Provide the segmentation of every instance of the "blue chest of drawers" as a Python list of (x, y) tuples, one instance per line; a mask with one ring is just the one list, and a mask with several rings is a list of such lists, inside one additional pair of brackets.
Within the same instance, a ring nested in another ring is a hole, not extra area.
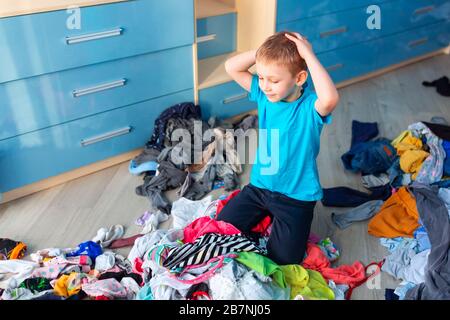
[(137, 149), (143, 146), (151, 136), (154, 120), (165, 109), (176, 103), (194, 100), (194, 84), (192, 46), (194, 39), (194, 0), (136, 0), (80, 8), (80, 29), (67, 28), (68, 11), (63, 10), (0, 18), (0, 109), (0, 193), (4, 193), (83, 166)]

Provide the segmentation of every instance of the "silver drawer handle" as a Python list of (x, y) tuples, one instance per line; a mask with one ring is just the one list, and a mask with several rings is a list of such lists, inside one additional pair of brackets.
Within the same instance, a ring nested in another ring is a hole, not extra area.
[(72, 44), (89, 41), (94, 40), (111, 37), (116, 36), (118, 36), (122, 34), (124, 29), (122, 28), (117, 28), (117, 29), (106, 31), (94, 33), (83, 35), (78, 36), (66, 37), (66, 43), (70, 45), (71, 44)]
[(424, 44), (425, 43), (429, 40), (428, 37), (424, 37), (424, 38), (419, 39), (409, 42), (408, 45), (409, 47), (413, 47)]
[(428, 6), (416, 9), (413, 13), (413, 14), (417, 15), (426, 13), (431, 11), (434, 10), (435, 6), (433, 5), (429, 5), (431, 6)]
[(335, 29), (323, 32), (320, 33), (320, 37), (322, 38), (333, 35), (341, 33), (347, 32), (347, 28), (348, 27), (345, 26)]
[(199, 43), (215, 40), (216, 38), (216, 34), (211, 34), (209, 35), (197, 37), (197, 43)]
[(132, 128), (129, 126), (124, 128), (116, 130), (100, 135), (90, 138), (81, 140), (81, 146), (86, 146), (92, 144), (109, 139), (115, 137), (130, 133)]
[(244, 99), (248, 97), (248, 93), (244, 93), (242, 94), (241, 94), (227, 98), (223, 99), (222, 102), (224, 104), (232, 103), (233, 102)]
[(334, 71), (343, 67), (344, 65), (341, 63), (337, 63), (339, 64), (332, 65), (328, 67), (326, 67), (326, 70), (331, 71), (329, 72)]
[(103, 84), (88, 88), (82, 89), (73, 90), (72, 93), (73, 97), (78, 97), (109, 89), (118, 87), (123, 86), (126, 84), (126, 79), (122, 79), (108, 83)]

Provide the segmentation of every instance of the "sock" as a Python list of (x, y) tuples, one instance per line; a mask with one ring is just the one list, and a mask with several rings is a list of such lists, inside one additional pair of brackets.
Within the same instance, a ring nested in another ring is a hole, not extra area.
[(143, 215), (141, 215), (138, 219), (137, 218), (135, 223), (140, 226), (144, 226), (150, 217), (152, 213), (148, 211), (145, 211)]
[(113, 241), (109, 247), (110, 249), (114, 249), (119, 248), (133, 246), (136, 239), (137, 239), (143, 236), (143, 234), (136, 234), (138, 235), (130, 236), (132, 237), (118, 239)]
[(423, 81), (422, 84), (427, 87), (436, 87), (436, 91), (443, 96), (450, 97), (450, 81), (448, 77), (444, 76), (440, 78), (430, 82), (426, 81)]

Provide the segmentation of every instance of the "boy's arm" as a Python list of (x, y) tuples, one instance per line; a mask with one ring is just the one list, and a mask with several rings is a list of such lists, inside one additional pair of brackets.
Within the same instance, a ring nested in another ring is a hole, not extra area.
[(242, 87), (246, 90), (250, 92), (251, 91), (252, 75), (248, 70), (252, 67), (255, 63), (256, 50), (251, 50), (237, 55), (230, 58), (225, 62), (225, 69), (228, 74)]
[(321, 116), (325, 116), (331, 113), (336, 107), (339, 101), (339, 95), (333, 82), (328, 73), (317, 58), (313, 51), (311, 46), (307, 40), (303, 38), (300, 34), (296, 33), (297, 37), (294, 37), (286, 34), (286, 37), (295, 42), (300, 55), (305, 60), (312, 78), (318, 99), (315, 104), (315, 108)]

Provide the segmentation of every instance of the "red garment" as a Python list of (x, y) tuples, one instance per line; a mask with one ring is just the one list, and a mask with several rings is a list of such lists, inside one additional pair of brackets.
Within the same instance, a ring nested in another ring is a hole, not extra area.
[(219, 221), (212, 219), (208, 216), (204, 216), (195, 220), (184, 229), (184, 243), (191, 243), (195, 241), (199, 237), (205, 234), (210, 233), (218, 233), (224, 235), (232, 235), (241, 233), (242, 232), (231, 224), (223, 221)]
[(119, 248), (133, 246), (136, 239), (137, 239), (143, 236), (143, 234), (137, 234), (135, 235), (127, 238), (123, 238), (117, 239), (112, 241), (110, 246), (109, 247), (110, 249), (114, 249)]
[(320, 272), (326, 280), (332, 279), (337, 284), (347, 284), (351, 288), (358, 286), (366, 279), (364, 266), (360, 261), (356, 261), (351, 265), (342, 265), (335, 268), (330, 267), (330, 263), (328, 259), (321, 249), (316, 245), (308, 242), (307, 247), (307, 257), (303, 260), (302, 266), (307, 269), (311, 269)]
[(265, 234), (267, 230), (271, 224), (272, 223), (271, 218), (270, 216), (267, 216), (257, 224), (251, 231), (254, 232), (258, 233)]
[(106, 296), (102, 295), (98, 296), (97, 297), (96, 295), (95, 300), (112, 300)]
[[(264, 234), (266, 233), (268, 229), (272, 222), (270, 216), (267, 216), (257, 224), (251, 231), (254, 232)], [(216, 212), (215, 219), (217, 219), (218, 215), (226, 204), (233, 198), (242, 190), (238, 189), (230, 193), (227, 198), (223, 200), (219, 200), (218, 203)]]
[(229, 194), (227, 198), (223, 200), (219, 200), (218, 203), (216, 212), (215, 219), (217, 219), (218, 215), (226, 204), (233, 198), (242, 190), (238, 189)]
[(143, 272), (142, 265), (144, 261), (140, 257), (136, 257), (134, 261), (134, 264), (132, 269), (134, 273), (138, 273), (138, 274), (142, 275), (144, 271)]

